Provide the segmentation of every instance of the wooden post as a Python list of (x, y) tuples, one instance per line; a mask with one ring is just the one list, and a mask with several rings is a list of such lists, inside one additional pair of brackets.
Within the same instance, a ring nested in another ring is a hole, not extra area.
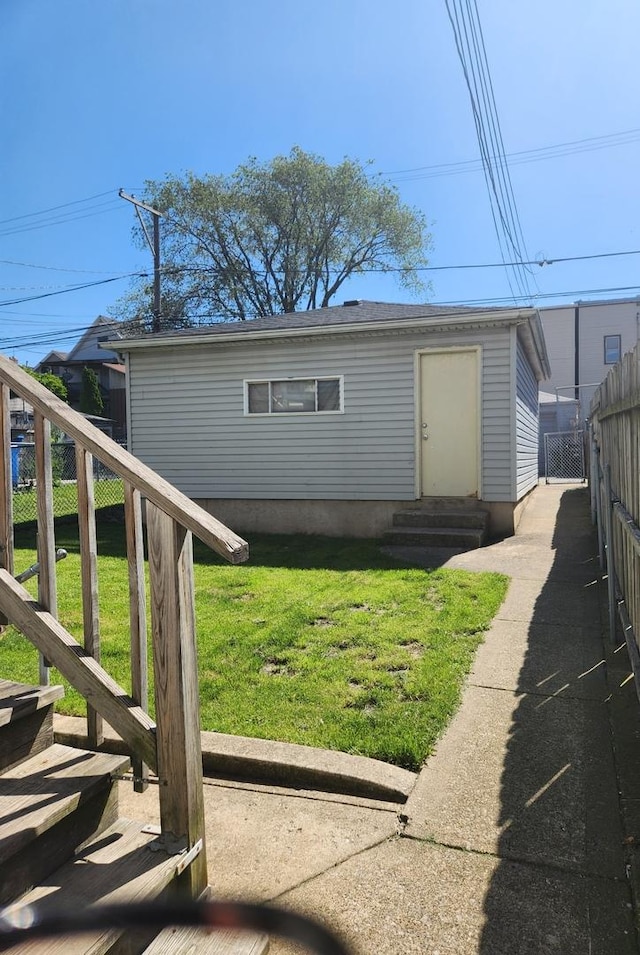
[[(39, 569), (38, 584), (38, 603), (57, 619), (57, 595), (53, 500), (53, 483), (51, 461), (51, 423), (41, 414), (34, 411), (34, 429), (36, 472), (38, 543), (37, 545)], [(40, 683), (47, 686), (50, 681), (49, 664), (40, 656)]]
[[(131, 687), (132, 696), (143, 710), (147, 711), (148, 699), (147, 624), (146, 615), (146, 595), (144, 565), (144, 548), (142, 518), (141, 495), (130, 483), (124, 481), (124, 501), (129, 584), (130, 617)], [(135, 778), (134, 787), (135, 792), (143, 792), (147, 789), (148, 767), (137, 757), (133, 757), (132, 765)]]
[(607, 570), (608, 612), (610, 639), (615, 642), (616, 623), (615, 565), (613, 533), (611, 480), (610, 465), (605, 463), (603, 471), (604, 475), (605, 507), (605, 527)]
[(591, 518), (592, 524), (596, 525), (597, 520), (596, 501), (596, 491), (597, 487), (596, 476), (597, 472), (596, 459), (595, 438), (593, 424), (592, 422), (588, 430), (589, 441), (588, 445), (589, 449), (589, 484), (590, 496)]
[[(0, 384), (0, 438), (2, 445), (0, 452), (0, 566), (6, 569), (10, 574), (14, 575), (14, 544), (13, 521), (13, 489), (11, 447), (10, 388), (4, 384)], [(7, 620), (0, 614), (0, 626), (6, 625)]]
[[(100, 663), (100, 625), (98, 591), (97, 550), (93, 469), (93, 456), (76, 442), (76, 465), (78, 504), (78, 518), (81, 566), (84, 648), (96, 661)], [(87, 703), (87, 733), (90, 747), (97, 748), (104, 742), (103, 718)]]
[(604, 544), (603, 527), (602, 504), (602, 489), (601, 476), (600, 453), (598, 447), (594, 439), (594, 461), (595, 483), (596, 523), (597, 529), (598, 545), (599, 565), (602, 573), (605, 565), (604, 556)]
[(207, 888), (207, 871), (204, 841), (204, 806), (199, 711), (199, 695), (196, 646), (192, 541), (191, 533), (147, 500), (147, 521), (156, 712), (161, 825), (163, 836), (169, 845), (174, 842), (181, 848), (191, 849), (202, 839), (202, 849), (183, 874), (183, 886), (193, 898), (198, 896)]

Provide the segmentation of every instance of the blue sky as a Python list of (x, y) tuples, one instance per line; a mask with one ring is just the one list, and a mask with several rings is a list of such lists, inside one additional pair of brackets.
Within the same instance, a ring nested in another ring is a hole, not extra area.
[[(443, 0), (326, 0), (321, 6), (310, 0), (55, 0), (2, 0), (0, 7), (0, 102), (3, 146), (0, 185), (0, 304), (151, 267), (150, 257), (132, 244), (133, 207), (116, 196), (119, 187), (139, 193), (144, 180), (184, 171), (228, 173), (251, 155), (265, 161), (298, 145), (335, 163), (345, 156), (372, 161), (372, 168), (396, 183), (402, 199), (428, 216), (433, 238), (431, 266), (500, 262), (484, 177), (479, 171), (443, 175), (429, 167), (478, 159), (479, 154), (469, 101)], [(506, 152), (511, 154), (633, 130), (623, 145), (584, 142), (568, 155), (510, 164), (512, 183), (527, 249), (532, 258), (551, 258), (640, 249), (640, 103), (636, 47), (640, 29), (640, 5), (634, 0), (520, 0), (477, 0)], [(17, 304), (0, 305), (0, 350), (33, 365), (53, 347), (68, 349), (97, 315), (106, 313), (128, 284), (120, 278), (108, 284)], [(640, 292), (640, 255), (534, 267), (540, 304), (593, 297), (586, 290), (631, 287), (633, 291), (606, 293), (608, 298)], [(511, 294), (504, 268), (431, 272), (431, 302), (503, 299)], [(365, 274), (345, 285), (336, 299), (410, 300), (391, 278)]]

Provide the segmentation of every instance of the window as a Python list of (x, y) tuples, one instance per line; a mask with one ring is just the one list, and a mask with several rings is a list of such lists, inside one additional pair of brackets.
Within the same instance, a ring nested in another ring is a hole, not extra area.
[(615, 364), (621, 360), (621, 335), (606, 335), (604, 338), (604, 364)]
[(342, 411), (342, 379), (338, 377), (329, 378), (291, 379), (262, 381), (245, 381), (245, 413), (252, 414), (338, 413)]

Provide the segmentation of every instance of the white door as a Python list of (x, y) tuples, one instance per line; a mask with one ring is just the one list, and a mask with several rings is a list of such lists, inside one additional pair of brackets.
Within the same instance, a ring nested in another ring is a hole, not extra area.
[(479, 496), (479, 409), (478, 405), (479, 353), (477, 349), (425, 352), (420, 355), (420, 403), (419, 438), (421, 477), (421, 492), (423, 496)]

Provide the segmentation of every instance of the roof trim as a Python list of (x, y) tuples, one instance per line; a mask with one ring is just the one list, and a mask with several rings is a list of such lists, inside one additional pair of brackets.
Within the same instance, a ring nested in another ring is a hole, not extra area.
[(496, 326), (518, 324), (529, 321), (538, 316), (537, 309), (522, 309), (491, 311), (468, 311), (446, 315), (433, 316), (429, 315), (367, 322), (343, 323), (262, 329), (255, 331), (244, 330), (240, 332), (217, 332), (209, 335), (200, 331), (196, 337), (182, 334), (155, 337), (149, 336), (138, 339), (122, 339), (100, 343), (106, 349), (113, 350), (115, 345), (120, 353), (150, 348), (171, 347), (231, 342), (316, 337), (346, 334), (365, 334), (373, 331), (396, 330), (410, 330), (419, 327), (435, 329), (449, 329), (477, 325)]
[(541, 319), (539, 313), (536, 309), (525, 321), (519, 324), (523, 344), (534, 369), (538, 382), (551, 378), (551, 371), (549, 357), (547, 351)]

